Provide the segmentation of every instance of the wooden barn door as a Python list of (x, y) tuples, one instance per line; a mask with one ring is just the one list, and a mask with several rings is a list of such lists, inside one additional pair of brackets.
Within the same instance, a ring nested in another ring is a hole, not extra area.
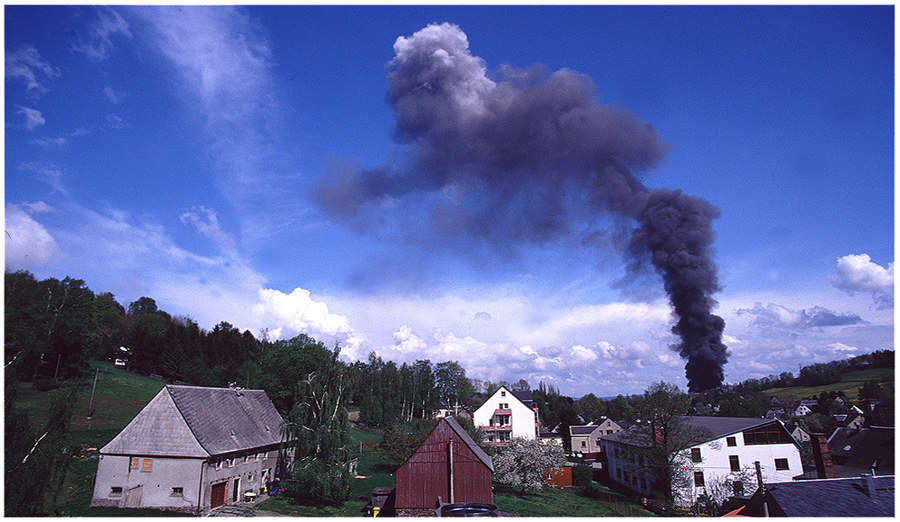
[(212, 509), (220, 506), (225, 504), (226, 487), (227, 482), (212, 485), (211, 491), (210, 508)]
[(142, 498), (142, 486), (138, 486), (129, 490), (126, 495), (125, 508), (136, 508), (140, 507)]

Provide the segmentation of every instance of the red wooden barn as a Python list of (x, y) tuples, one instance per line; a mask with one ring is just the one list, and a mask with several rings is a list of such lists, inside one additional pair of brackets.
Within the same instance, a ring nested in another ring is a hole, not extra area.
[(493, 466), (491, 459), (453, 418), (443, 418), (415, 452), (396, 472), (395, 508), (399, 516), (432, 513), (440, 501), (444, 503), (474, 503), (493, 504), (491, 485)]

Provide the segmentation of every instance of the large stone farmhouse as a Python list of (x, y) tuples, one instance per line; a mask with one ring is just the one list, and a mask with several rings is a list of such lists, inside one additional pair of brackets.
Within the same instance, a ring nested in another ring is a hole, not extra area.
[(473, 421), (475, 425), (485, 432), (485, 439), (487, 443), (496, 446), (508, 445), (512, 438), (537, 439), (539, 431), (537, 410), (532, 406), (532, 396), (531, 391), (511, 391), (502, 386), (487, 399), (473, 414)]
[(197, 513), (259, 494), (267, 483), (274, 478), (281, 439), (282, 418), (264, 391), (233, 388), (211, 388), (169, 385), (163, 388), (117, 436), (99, 451), (100, 457), (91, 505), (136, 508), (150, 508)]
[[(715, 498), (748, 495), (755, 490), (755, 462), (759, 462), (763, 479), (770, 482), (786, 482), (803, 473), (799, 445), (779, 420), (759, 418), (707, 417), (685, 417), (688, 428), (704, 434), (703, 440), (684, 450), (680, 456), (682, 476), (673, 478), (672, 489), (677, 504), (690, 505), (704, 494)], [(660, 488), (653, 484), (644, 455), (647, 447), (629, 435), (634, 428), (601, 437), (601, 443), (608, 460), (609, 478), (619, 485), (641, 495), (650, 496), (651, 491)]]

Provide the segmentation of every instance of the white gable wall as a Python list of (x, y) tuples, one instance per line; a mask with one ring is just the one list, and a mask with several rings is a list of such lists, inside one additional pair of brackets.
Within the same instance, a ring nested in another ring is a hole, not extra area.
[[(760, 462), (764, 482), (789, 482), (796, 476), (803, 473), (799, 449), (794, 443), (745, 445), (743, 436), (740, 432), (695, 446), (700, 449), (701, 463), (692, 463), (691, 450), (686, 450), (680, 457), (683, 464), (683, 476), (673, 479), (673, 491), (677, 504), (686, 505), (693, 503), (703, 493), (722, 500), (733, 496), (732, 481), (739, 480), (744, 483), (744, 494), (752, 494), (756, 487), (755, 460)], [(641, 494), (649, 495), (651, 486), (649, 477), (644, 476), (641, 468), (642, 458), (633, 447), (613, 441), (601, 440), (608, 458), (610, 479)], [(704, 476), (704, 487), (696, 487), (694, 481), (694, 472), (702, 472)], [(737, 455), (741, 471), (732, 473), (730, 457)], [(776, 470), (775, 459), (787, 459), (788, 470)], [(727, 437), (734, 437), (737, 446), (727, 446)]]
[[(101, 455), (91, 505), (125, 508), (131, 491), (131, 501), (137, 504), (129, 507), (148, 507), (186, 511), (192, 511), (196, 509), (199, 497), (200, 471), (205, 459), (195, 458), (136, 457), (116, 455)], [(144, 461), (149, 458), (153, 462), (150, 471), (144, 471)], [(175, 487), (183, 488), (180, 496), (173, 493)], [(138, 469), (131, 469), (132, 459), (137, 461)], [(122, 488), (118, 494), (112, 492), (114, 488)]]
[(495, 414), (496, 410), (501, 409), (500, 405), (508, 405), (511, 426), (510, 437), (514, 438), (537, 439), (536, 412), (524, 404), (505, 387), (501, 387), (474, 412), (473, 419), (474, 424), (484, 430), (492, 425), (497, 425), (500, 421)]
[[(800, 451), (794, 443), (745, 445), (743, 435), (738, 433), (730, 436), (735, 438), (736, 446), (727, 446), (727, 436), (694, 447), (700, 449), (701, 463), (692, 463), (690, 451), (686, 451), (683, 457), (688, 464), (689, 472), (685, 478), (687, 483), (675, 489), (677, 500), (689, 503), (694, 501), (701, 494), (706, 494), (723, 500), (734, 495), (730, 485), (735, 480), (745, 479), (745, 495), (755, 491), (756, 477), (755, 462), (759, 460), (764, 482), (790, 482), (794, 477), (803, 473)], [(693, 472), (703, 472), (705, 486), (699, 488), (694, 485)], [(731, 472), (730, 456), (737, 456), (741, 472)], [(787, 459), (788, 470), (776, 470), (775, 459)]]

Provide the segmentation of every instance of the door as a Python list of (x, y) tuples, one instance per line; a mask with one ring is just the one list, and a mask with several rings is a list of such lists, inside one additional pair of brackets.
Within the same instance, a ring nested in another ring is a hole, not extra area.
[(240, 493), (240, 477), (236, 477), (234, 480), (233, 487), (233, 502), (237, 502), (241, 500)]
[(141, 503), (142, 495), (142, 486), (138, 486), (129, 490), (126, 495), (125, 508), (136, 508), (140, 507)]
[(225, 504), (225, 498), (227, 481), (221, 483), (212, 485), (211, 492), (210, 508), (212, 509), (220, 506)]

